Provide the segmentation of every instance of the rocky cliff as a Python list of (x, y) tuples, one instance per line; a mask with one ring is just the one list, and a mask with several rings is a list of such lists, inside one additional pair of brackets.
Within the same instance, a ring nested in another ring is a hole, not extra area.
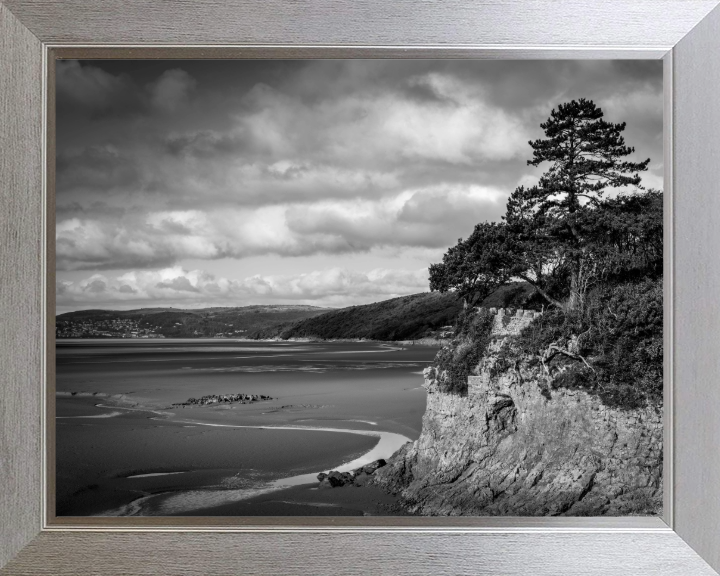
[(660, 407), (626, 410), (604, 406), (598, 398), (583, 391), (550, 387), (543, 367), (519, 357), (514, 363), (498, 363), (498, 355), (538, 313), (500, 309), (496, 313), (487, 351), (469, 379), (467, 396), (441, 392), (439, 382), (442, 377), (436, 366), (426, 369), (427, 406), (420, 439), (404, 446), (375, 476), (374, 482), (391, 492), (399, 494), (408, 512), (426, 515), (610, 515), (659, 514), (662, 503), (662, 416)]

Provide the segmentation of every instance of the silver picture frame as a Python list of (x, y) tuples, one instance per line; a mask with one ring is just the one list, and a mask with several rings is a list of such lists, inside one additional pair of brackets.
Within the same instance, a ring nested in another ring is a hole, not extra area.
[[(712, 218), (720, 212), (720, 197), (715, 192), (720, 176), (720, 58), (720, 0), (575, 0), (561, 3), (550, 0), (459, 0), (447, 3), (396, 1), (284, 3), (280, 0), (215, 0), (198, 4), (157, 0), (0, 0), (0, 413), (0, 574), (322, 574), (326, 573), (461, 574), (565, 574), (710, 575), (720, 568), (720, 386), (720, 340), (714, 335), (720, 323), (720, 268), (714, 261), (720, 230)], [(52, 513), (53, 483), (52, 402), (54, 322), (53, 255), (53, 60), (58, 57), (127, 58), (650, 58), (664, 61), (665, 215), (665, 497), (663, 518), (495, 518), (227, 519), (170, 522), (166, 519), (58, 520)]]

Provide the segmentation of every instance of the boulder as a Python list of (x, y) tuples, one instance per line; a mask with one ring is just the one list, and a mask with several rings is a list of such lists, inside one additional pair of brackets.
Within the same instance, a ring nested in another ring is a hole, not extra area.
[(328, 474), (324, 473), (319, 473), (317, 477), (320, 482), (319, 488), (331, 488), (338, 487), (353, 483), (354, 477), (354, 473), (348, 472), (330, 471)]
[(378, 469), (386, 465), (386, 461), (383, 459), (379, 459), (364, 466), (363, 469), (364, 472), (369, 475), (374, 473)]
[(341, 472), (334, 470), (328, 473), (322, 472), (316, 476), (319, 482), (319, 488), (333, 488), (347, 485), (364, 486), (369, 480), (371, 475), (376, 472), (379, 468), (386, 466), (387, 462), (383, 459), (379, 459), (364, 466), (358, 468), (350, 472)]
[(327, 481), (330, 483), (332, 487), (337, 487), (341, 486), (345, 484), (345, 480), (341, 472), (336, 471), (332, 471), (328, 474)]

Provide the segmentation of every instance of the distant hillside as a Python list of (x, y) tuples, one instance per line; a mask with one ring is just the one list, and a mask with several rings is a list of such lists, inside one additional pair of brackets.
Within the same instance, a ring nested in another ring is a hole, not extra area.
[[(94, 309), (64, 313), (56, 317), (56, 338), (91, 338), (106, 337), (157, 338), (229, 337), (259, 339), (272, 338), (364, 339), (381, 340), (413, 340), (425, 337), (439, 337), (445, 327), (453, 326), (463, 303), (454, 293), (429, 292), (400, 297), (368, 305), (348, 307), (340, 310), (302, 305), (260, 305), (240, 307), (220, 307), (199, 309), (147, 308), (125, 311)], [(485, 307), (525, 307), (528, 297), (532, 291), (528, 284), (518, 283), (502, 287), (483, 301)]]
[(226, 308), (210, 308), (190, 310), (171, 308), (148, 308), (126, 311), (102, 310), (85, 310), (61, 314), (56, 317), (56, 337), (171, 337), (175, 338), (192, 337), (212, 337), (219, 336), (252, 338), (275, 325), (295, 322), (325, 313), (330, 309), (310, 306), (282, 305), (266, 305)]
[[(439, 337), (443, 327), (454, 326), (457, 316), (463, 305), (454, 293), (429, 292), (395, 298), (376, 303), (330, 311), (314, 317), (269, 329), (258, 334), (259, 338), (282, 338), (354, 339), (361, 338), (376, 340), (414, 340), (426, 337)], [(516, 302), (525, 300), (531, 291), (528, 284), (512, 284), (502, 288), (487, 298), (481, 305), (491, 307), (519, 306)]]
[(337, 339), (350, 339), (361, 338), (377, 340), (396, 340), (415, 339), (430, 335), (442, 327), (453, 324), (462, 305), (454, 294), (422, 293), (392, 299), (372, 304), (351, 307), (324, 313), (318, 316), (272, 329), (261, 334), (261, 337)]

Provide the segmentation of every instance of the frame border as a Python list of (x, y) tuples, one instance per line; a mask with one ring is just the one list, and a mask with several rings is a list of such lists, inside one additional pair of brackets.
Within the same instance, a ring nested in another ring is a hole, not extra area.
[[(244, 571), (312, 574), (339, 567), (328, 553), (366, 562), (362, 572), (369, 568), (398, 573), (459, 573), (476, 564), (475, 572), (524, 574), (530, 558), (539, 574), (712, 574), (713, 570), (680, 539), (682, 535), (718, 569), (720, 561), (716, 540), (720, 502), (716, 480), (720, 462), (707, 453), (704, 461), (681, 459), (677, 451), (668, 466), (673, 481), (671, 528), (650, 529), (569, 526), (555, 529), (510, 527), (458, 528), (459, 533), (408, 534), (406, 529), (389, 533), (343, 533), (285, 534), (228, 534), (226, 527), (215, 533), (77, 531), (44, 528), (37, 503), (40, 486), (37, 459), (41, 448), (37, 422), (32, 422), (41, 405), (37, 388), (38, 359), (44, 356), (38, 345), (38, 330), (42, 331), (37, 281), (41, 276), (39, 239), (44, 227), (36, 208), (45, 201), (37, 195), (42, 163), (40, 97), (45, 53), (51, 46), (77, 40), (121, 44), (124, 39), (144, 45), (153, 35), (167, 45), (180, 39), (193, 43), (199, 35), (213, 38), (215, 44), (195, 47), (208, 50), (222, 43), (228, 28), (218, 18), (231, 9), (247, 16), (255, 9), (264, 19), (258, 31), (241, 26), (241, 37), (258, 41), (261, 50), (273, 35), (292, 39), (291, 50), (330, 48), (314, 42), (328, 32), (317, 24), (297, 34), (280, 25), (295, 17), (294, 27), (310, 21), (294, 7), (270, 0), (263, 5), (255, 0), (208, 1), (206, 6), (177, 2), (181, 21), (160, 21), (163, 12), (171, 16), (175, 8), (161, 1), (117, 0), (0, 0), (0, 53), (10, 55), (0, 59), (0, 139), (4, 153), (0, 159), (0, 200), (0, 242), (9, 247), (0, 257), (0, 308), (9, 323), (26, 320), (26, 326), (1, 327), (0, 360), (11, 369), (1, 376), (3, 396), (0, 412), (1, 481), (11, 490), (0, 492), (0, 523), (0, 567), (32, 540), (1, 574), (180, 573), (226, 573), (242, 563)], [(442, 15), (435, 4), (407, 23), (397, 20), (416, 9), (410, 2), (399, 1), (390, 38), (411, 46), (384, 46), (389, 50), (408, 51), (470, 49), (495, 54), (500, 49), (516, 50), (515, 57), (529, 57), (545, 50), (548, 57), (576, 49), (571, 57), (632, 52), (673, 50), (665, 65), (675, 68), (672, 94), (682, 98), (665, 104), (665, 113), (673, 118), (671, 141), (687, 146), (694, 128), (707, 140), (682, 152), (683, 170), (666, 171), (666, 184), (712, 184), (719, 167), (710, 163), (720, 139), (690, 105), (702, 106), (713, 84), (713, 50), (718, 48), (720, 11), (715, 10), (718, 0), (615, 0), (600, 8), (588, 0), (560, 3), (536, 0), (523, 6), (519, 0), (458, 0)], [(679, 368), (705, 386), (719, 376), (720, 368), (700, 355), (718, 350), (709, 340), (718, 311), (716, 303), (700, 323), (685, 319), (666, 327), (666, 338), (697, 344), (697, 354), (665, 367), (676, 377)], [(687, 397), (679, 404), (678, 389), (668, 399), (684, 417), (682, 434), (670, 429), (669, 446), (696, 440), (695, 458), (718, 434), (717, 407), (698, 405), (697, 422), (688, 422)], [(706, 212), (696, 228), (686, 226), (702, 208), (687, 206), (685, 194), (670, 206), (683, 235), (668, 231), (684, 256), (712, 256), (712, 245), (694, 253), (689, 248), (688, 231), (708, 239), (719, 238)], [(506, 13), (524, 25), (542, 29), (568, 12), (582, 17), (548, 33), (518, 29), (521, 42), (512, 49), (492, 18), (483, 24), (477, 15)], [(350, 18), (331, 34), (343, 50), (356, 48), (354, 25), (377, 47), (386, 43), (364, 23)], [(687, 277), (679, 289), (669, 288), (676, 314), (701, 311), (704, 303), (692, 303)], [(696, 272), (703, 288), (715, 293), (720, 284), (717, 273), (699, 271), (702, 264), (674, 261), (672, 272)], [(441, 20), (430, 37), (438, 46), (421, 46), (412, 25), (421, 19), (420, 32), (431, 27), (433, 16)], [(376, 12), (365, 16), (385, 34), (388, 24), (377, 24), (385, 8), (375, 2)], [(393, 553), (383, 564), (374, 557), (376, 548)], [(587, 28), (588, 18), (606, 18), (597, 30)], [(339, 6), (339, 15), (356, 16), (356, 7)], [(641, 42), (624, 46), (616, 40), (630, 38), (636, 32)], [(197, 11), (199, 18), (195, 31), (186, 16)], [(694, 190), (713, 207), (710, 191)], [(719, 120), (718, 107), (709, 107), (709, 119)], [(700, 167), (703, 174), (693, 180), (687, 170)], [(702, 364), (697, 370), (685, 371), (693, 360)], [(98, 20), (103, 24), (96, 34), (89, 31)], [(469, 38), (480, 45), (458, 46)], [(214, 36), (208, 22), (222, 29)], [(690, 153), (699, 157), (687, 166)], [(137, 553), (153, 558), (145, 562)]]

